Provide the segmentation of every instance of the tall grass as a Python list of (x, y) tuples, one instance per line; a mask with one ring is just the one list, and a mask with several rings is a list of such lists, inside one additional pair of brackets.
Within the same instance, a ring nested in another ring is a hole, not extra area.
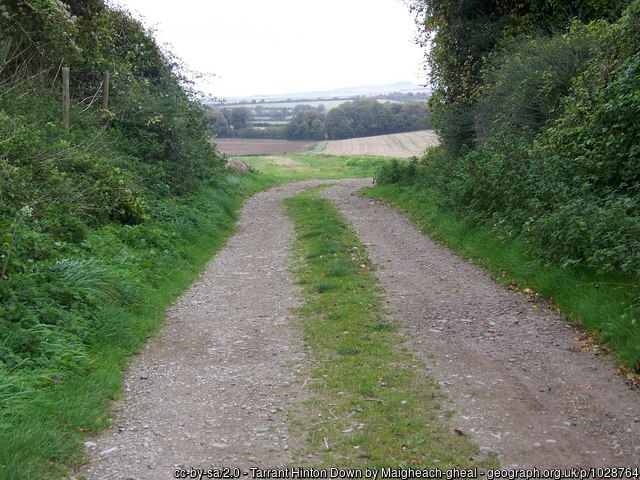
[(51, 269), (60, 275), (60, 280), (64, 282), (79, 294), (89, 296), (101, 302), (107, 302), (111, 304), (129, 304), (137, 299), (139, 295), (139, 289), (138, 280), (135, 276), (128, 272), (126, 264), (118, 266), (105, 264), (96, 259), (80, 259), (64, 258), (56, 262)]
[[(20, 280), (32, 294), (33, 311), (25, 308), (22, 320), (23, 325), (0, 337), (0, 351), (5, 361), (0, 363), (0, 478), (15, 480), (39, 478), (60, 478), (70, 466), (84, 461), (83, 442), (87, 434), (109, 425), (109, 403), (121, 394), (122, 373), (130, 355), (138, 350), (162, 325), (165, 309), (195, 278), (205, 263), (233, 232), (237, 212), (245, 195), (271, 185), (273, 181), (257, 174), (237, 177), (236, 187), (209, 188), (179, 199), (159, 201), (153, 210), (155, 218), (142, 225), (102, 227), (88, 232), (83, 252), (54, 261), (46, 272), (48, 283), (38, 284), (38, 275)], [(61, 308), (60, 300), (68, 301), (68, 306)], [(183, 218), (183, 223), (175, 224), (174, 218)]]

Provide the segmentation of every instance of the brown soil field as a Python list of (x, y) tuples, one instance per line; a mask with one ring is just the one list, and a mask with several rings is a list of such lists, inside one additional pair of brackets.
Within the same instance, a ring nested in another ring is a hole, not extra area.
[(419, 131), (367, 137), (319, 142), (305, 141), (272, 140), (250, 139), (220, 139), (216, 140), (217, 147), (220, 152), (229, 156), (256, 155), (283, 155), (290, 153), (308, 152), (332, 155), (363, 155), (402, 158), (408, 158), (421, 155), (428, 147), (440, 143), (433, 129)]
[(220, 152), (229, 156), (254, 155), (259, 155), (263, 154), (270, 155), (283, 155), (289, 153), (295, 153), (309, 150), (316, 142), (305, 141), (269, 140), (255, 139), (216, 139), (217, 148)]
[(335, 155), (364, 155), (406, 158), (422, 155), (427, 147), (438, 144), (439, 141), (434, 131), (430, 130), (419, 131), (367, 137), (339, 140), (335, 140), (319, 143), (314, 152), (319, 153)]

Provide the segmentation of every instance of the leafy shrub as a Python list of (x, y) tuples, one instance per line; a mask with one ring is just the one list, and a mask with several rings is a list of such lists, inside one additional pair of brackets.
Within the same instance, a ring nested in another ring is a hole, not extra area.
[(391, 161), (383, 161), (376, 177), (376, 182), (381, 185), (390, 185), (394, 184), (405, 185), (417, 185), (427, 188), (436, 187), (441, 188), (445, 188), (445, 183), (442, 178), (441, 173), (445, 171), (450, 163), (450, 158), (447, 154), (443, 146), (430, 147), (421, 159), (414, 158), (409, 161), (400, 161), (395, 159)]
[(77, 18), (72, 15), (67, 5), (59, 1), (51, 0), (25, 2), (1, 2), (0, 7), (0, 75), (0, 80), (21, 81), (47, 70), (48, 74), (56, 73), (50, 70), (62, 62), (80, 58), (81, 49), (74, 39), (78, 29)]
[[(441, 148), (429, 151), (421, 161), (407, 164), (394, 163), (382, 169), (378, 178), (379, 183), (412, 184), (438, 188), (448, 207), (476, 221), (489, 223), (509, 235), (523, 235), (544, 259), (568, 265), (584, 265), (603, 271), (619, 272), (636, 278), (640, 277), (640, 127), (637, 121), (640, 116), (640, 1), (635, 0), (619, 22), (608, 26), (602, 23), (574, 27), (569, 34), (519, 43), (516, 51), (504, 55), (501, 67), (485, 77), (487, 98), (483, 99), (486, 129), (483, 143), (474, 150), (463, 146), (455, 156)], [(574, 56), (576, 61), (567, 68), (562, 58)], [(568, 80), (584, 62), (586, 71)]]
[(501, 46), (500, 50), (493, 54), (491, 66), (486, 69), (478, 97), (473, 107), (474, 125), (476, 142), (481, 145), (497, 135), (512, 134), (522, 136), (529, 140), (546, 129), (550, 121), (554, 119), (563, 98), (569, 93), (572, 79), (584, 71), (586, 63), (591, 59), (598, 46), (598, 40), (604, 27), (603, 22), (586, 26), (576, 22), (568, 33), (551, 36), (538, 36), (532, 39), (528, 38), (514, 40)]
[[(626, 15), (606, 33), (599, 54), (592, 60), (584, 74), (576, 78), (570, 96), (565, 100), (562, 115), (534, 146), (532, 154), (537, 176), (540, 180), (539, 193), (531, 192), (532, 197), (543, 212), (537, 221), (532, 222), (532, 228), (546, 239), (556, 239), (546, 246), (553, 254), (571, 262), (585, 262), (598, 268), (619, 270), (636, 276), (640, 274), (640, 252), (637, 247), (640, 234), (640, 127), (636, 119), (640, 116), (640, 2), (636, 1), (630, 7)], [(557, 225), (561, 232), (551, 232), (552, 225)]]
[(393, 159), (392, 161), (386, 164), (381, 167), (376, 178), (377, 183), (381, 185), (388, 185), (392, 184), (401, 185), (411, 185), (415, 184), (417, 178), (416, 174), (417, 166), (417, 161), (413, 160), (409, 162)]
[(558, 205), (527, 225), (529, 234), (540, 243), (547, 258), (563, 260), (567, 264), (585, 264), (604, 271), (616, 270), (629, 274), (637, 274), (640, 267), (640, 205), (639, 200), (611, 195), (603, 199), (591, 196), (577, 198)]

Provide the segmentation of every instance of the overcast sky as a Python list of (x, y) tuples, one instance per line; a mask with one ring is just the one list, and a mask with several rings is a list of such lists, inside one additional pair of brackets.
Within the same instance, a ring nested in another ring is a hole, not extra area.
[(110, 0), (111, 4), (120, 5), (142, 19), (147, 26), (155, 29), (158, 41), (171, 44), (171, 50), (193, 70), (216, 75), (200, 87), (206, 89), (205, 93), (219, 97), (229, 97), (325, 90), (336, 88), (410, 81), (422, 84), (426, 82), (422, 64), (423, 52), (414, 42), (416, 27), (406, 5), (400, 0)]

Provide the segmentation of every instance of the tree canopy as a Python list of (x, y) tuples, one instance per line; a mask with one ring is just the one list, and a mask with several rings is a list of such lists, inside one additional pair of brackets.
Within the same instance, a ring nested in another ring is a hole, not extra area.
[[(298, 105), (291, 110), (294, 115), (286, 125), (276, 125), (260, 122), (259, 118), (255, 123), (251, 123), (254, 111), (262, 117), (266, 116), (264, 107), (258, 106), (253, 110), (247, 107), (226, 108), (208, 113), (208, 118), (215, 133), (220, 136), (233, 136), (243, 138), (267, 138), (274, 139), (307, 140), (341, 139), (422, 130), (430, 127), (428, 110), (425, 101), (392, 102), (388, 101), (383, 103), (370, 97), (344, 103), (324, 114), (325, 106), (314, 107), (307, 105)], [(273, 111), (280, 113), (277, 119), (282, 121), (287, 117), (278, 109)], [(275, 119), (271, 111), (271, 121)], [(259, 128), (253, 126), (258, 124)]]
[(468, 110), (478, 98), (485, 70), (491, 67), (494, 53), (509, 41), (522, 35), (537, 36), (565, 32), (574, 20), (585, 22), (599, 19), (616, 20), (631, 0), (535, 0), (528, 2), (517, 0), (502, 1), (488, 0), (409, 0), (409, 4), (416, 17), (420, 29), (419, 42), (424, 46), (431, 44), (426, 57), (430, 72), (430, 79), (435, 88), (431, 101), (431, 106), (441, 129), (441, 137), (451, 152), (457, 152), (462, 144), (471, 145), (475, 134), (474, 118)]

